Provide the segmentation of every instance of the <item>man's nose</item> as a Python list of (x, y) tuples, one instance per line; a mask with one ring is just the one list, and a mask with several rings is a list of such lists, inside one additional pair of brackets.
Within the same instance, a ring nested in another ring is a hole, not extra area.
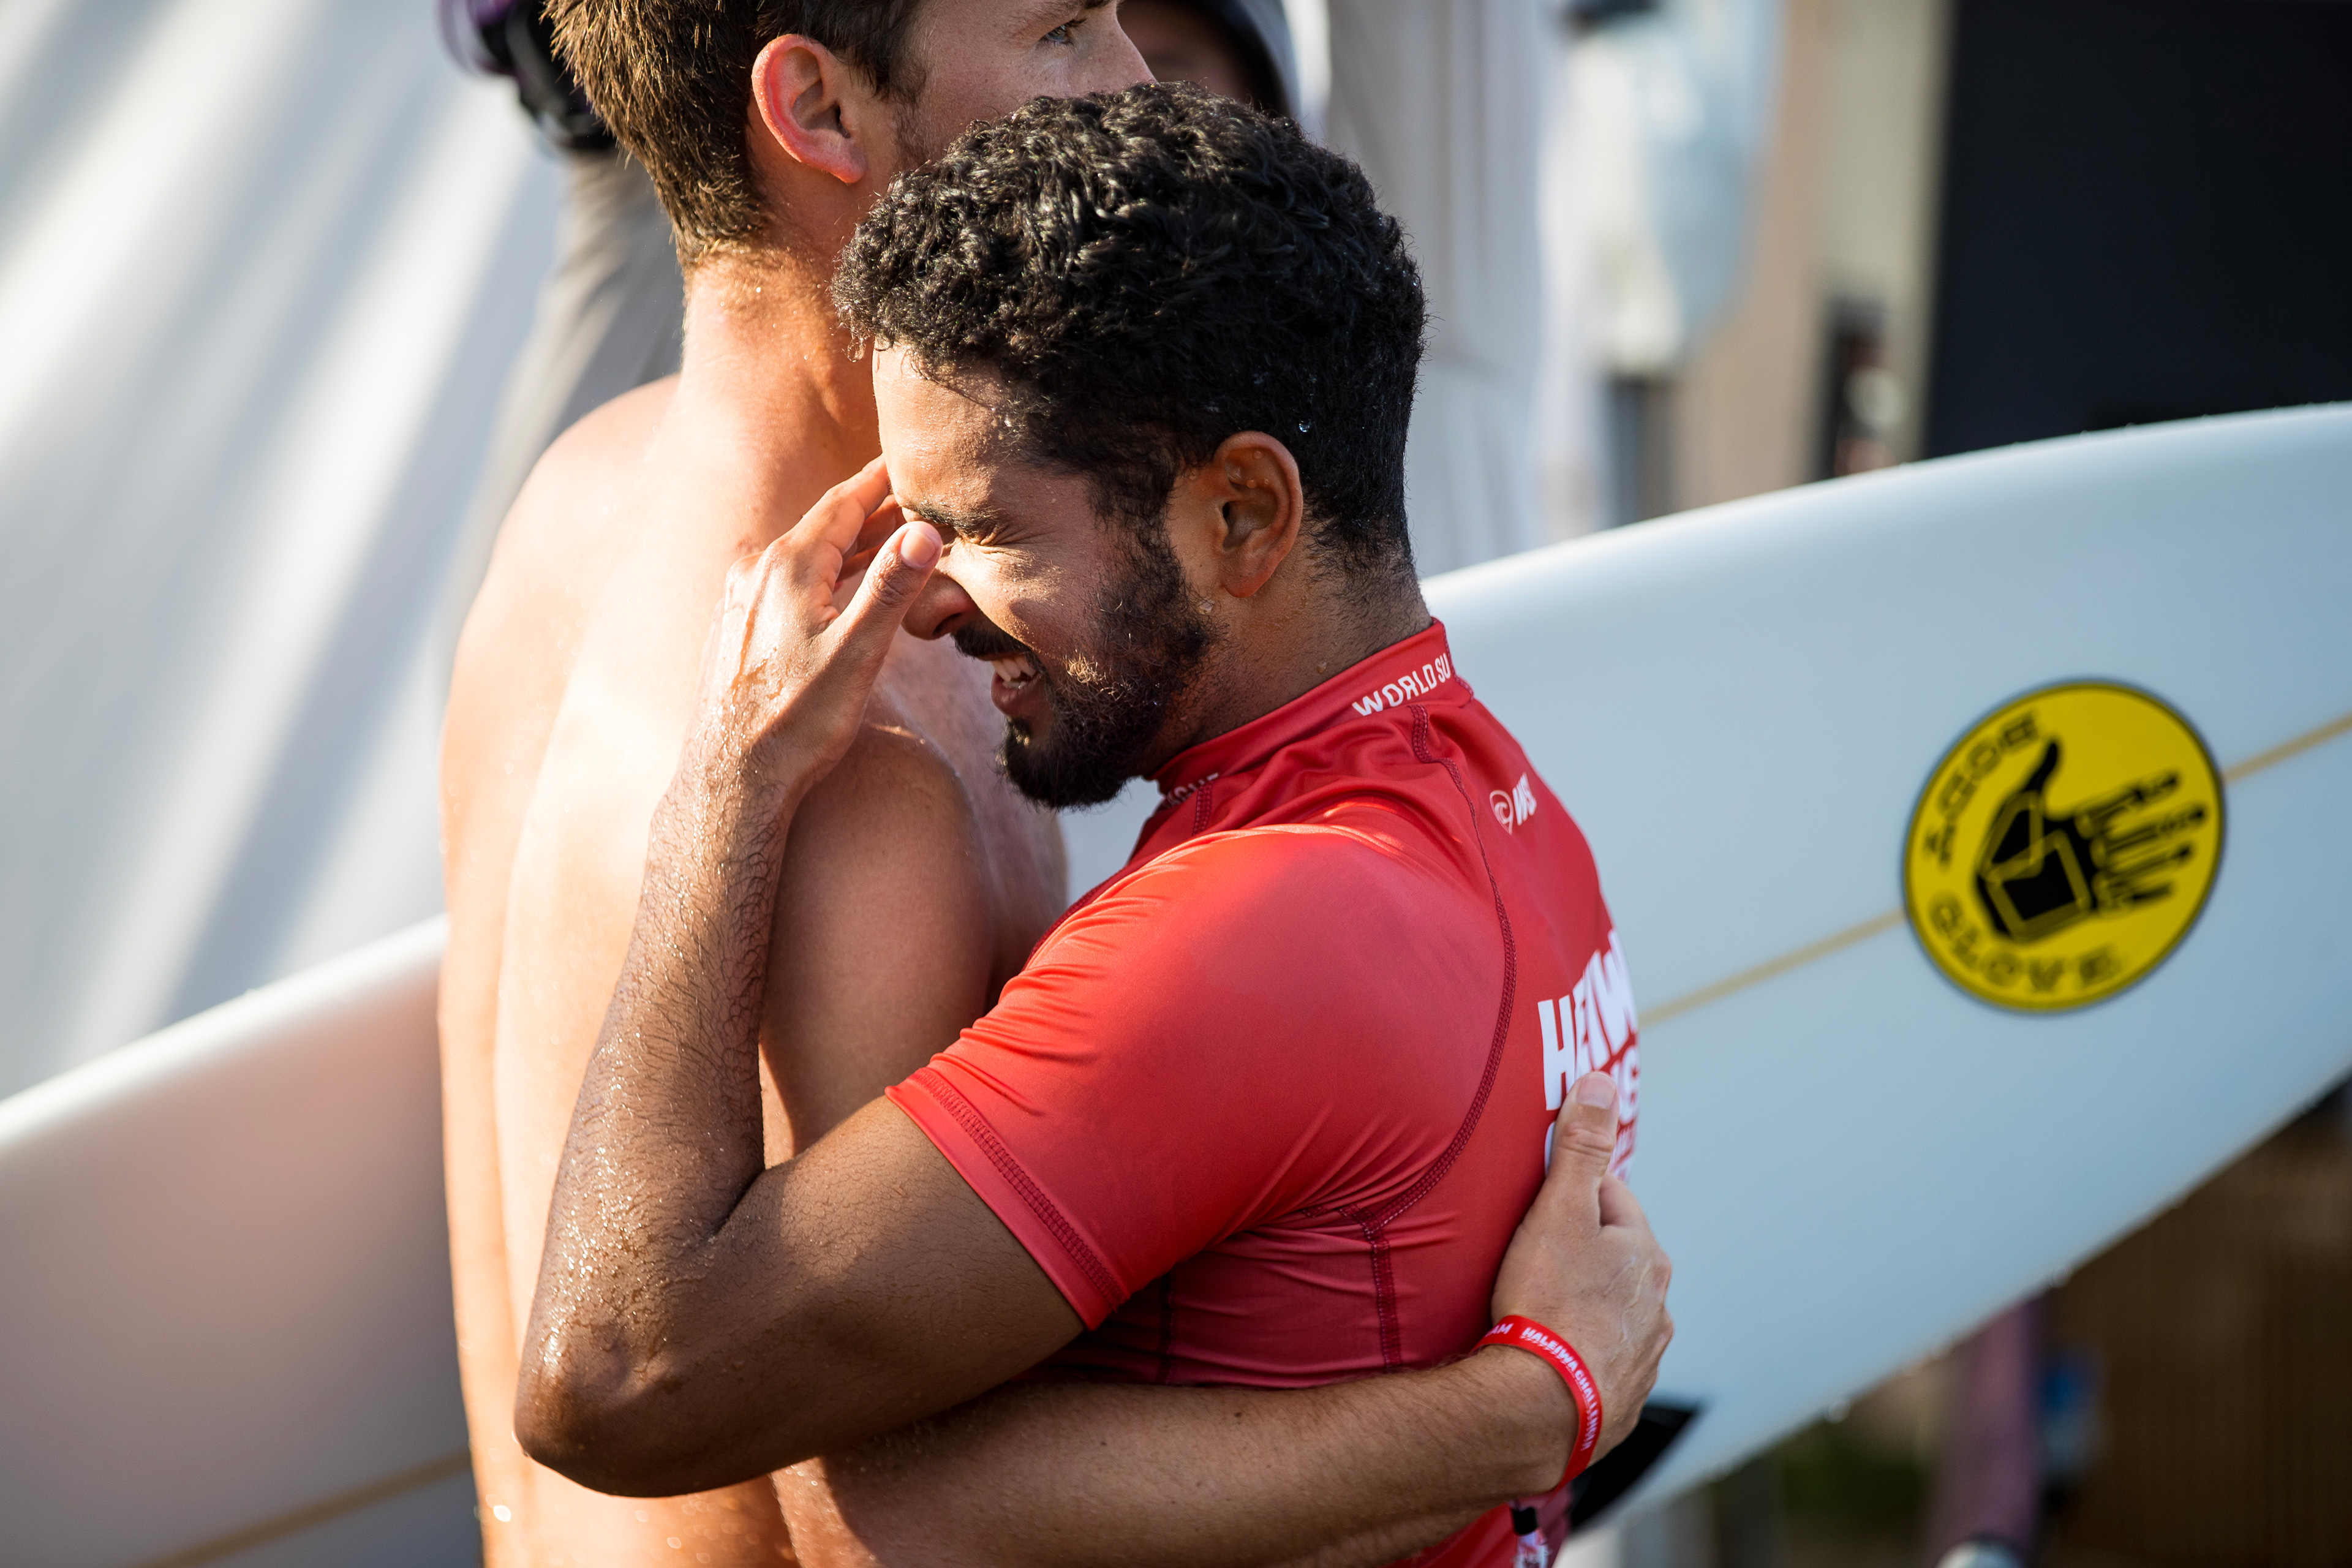
[(929, 640), (952, 633), (964, 619), (976, 612), (977, 606), (959, 584), (944, 571), (937, 571), (919, 591), (902, 625), (908, 633)]
[(1114, 16), (1108, 37), (1091, 62), (1081, 92), (1111, 91), (1154, 80), (1152, 72), (1133, 43), (1118, 26)]

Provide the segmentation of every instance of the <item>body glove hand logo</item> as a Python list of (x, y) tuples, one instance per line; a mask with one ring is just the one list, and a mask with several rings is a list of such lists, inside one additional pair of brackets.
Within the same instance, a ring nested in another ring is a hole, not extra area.
[(2001, 1006), (2053, 1011), (2086, 1005), (2126, 988), (2158, 965), (2193, 925), (2211, 887), (2221, 847), (2223, 805), (2220, 776), (2198, 735), (2178, 713), (2145, 692), (2105, 683), (2068, 683), (2024, 695), (1988, 716), (1951, 749), (1930, 777), (1913, 816), (1903, 863), (1906, 914), (1923, 947), (1946, 975), (1971, 994)]

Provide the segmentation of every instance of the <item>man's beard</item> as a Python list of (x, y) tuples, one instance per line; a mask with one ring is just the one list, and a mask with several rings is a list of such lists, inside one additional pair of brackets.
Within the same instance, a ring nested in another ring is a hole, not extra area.
[(1052, 670), (1031, 650), (990, 623), (965, 626), (952, 635), (960, 652), (980, 659), (1028, 655), (1053, 715), (1050, 740), (1039, 741), (1019, 719), (1010, 720), (999, 756), (1008, 777), (1024, 795), (1045, 805), (1065, 809), (1108, 803), (1139, 770), (1140, 761), (1166, 722), (1171, 705), (1198, 669), (1214, 640), (1213, 629), (1193, 604), (1180, 566), (1156, 523), (1137, 531), (1123, 570), (1097, 610), (1097, 636), (1080, 660)]

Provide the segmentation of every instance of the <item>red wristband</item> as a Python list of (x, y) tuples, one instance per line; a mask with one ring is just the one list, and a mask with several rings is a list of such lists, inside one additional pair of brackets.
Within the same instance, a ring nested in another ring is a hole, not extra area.
[(1580, 1356), (1564, 1340), (1531, 1319), (1512, 1315), (1496, 1323), (1473, 1349), (1499, 1344), (1526, 1351), (1544, 1360), (1562, 1376), (1578, 1411), (1578, 1425), (1561, 1485), (1581, 1473), (1592, 1458), (1602, 1426), (1602, 1407), (1597, 1384)]

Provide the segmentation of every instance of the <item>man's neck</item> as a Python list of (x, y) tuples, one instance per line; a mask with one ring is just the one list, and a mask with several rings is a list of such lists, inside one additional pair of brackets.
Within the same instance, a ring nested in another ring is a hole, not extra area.
[(1276, 710), (1349, 668), (1426, 629), (1433, 622), (1416, 582), (1407, 581), (1365, 600), (1360, 587), (1325, 579), (1285, 614), (1245, 630), (1222, 654), (1213, 671), (1188, 696), (1183, 711), (1148, 762), (1147, 776), (1176, 755)]
[(835, 318), (824, 274), (787, 253), (768, 252), (757, 257), (704, 260), (688, 276), (686, 288), (684, 354), (667, 422), (677, 455), (738, 492), (738, 504), (763, 512), (772, 506), (791, 509), (770, 521), (770, 532), (790, 524), (824, 488), (853, 473), (879, 450), (869, 366), (849, 357), (850, 341)]

